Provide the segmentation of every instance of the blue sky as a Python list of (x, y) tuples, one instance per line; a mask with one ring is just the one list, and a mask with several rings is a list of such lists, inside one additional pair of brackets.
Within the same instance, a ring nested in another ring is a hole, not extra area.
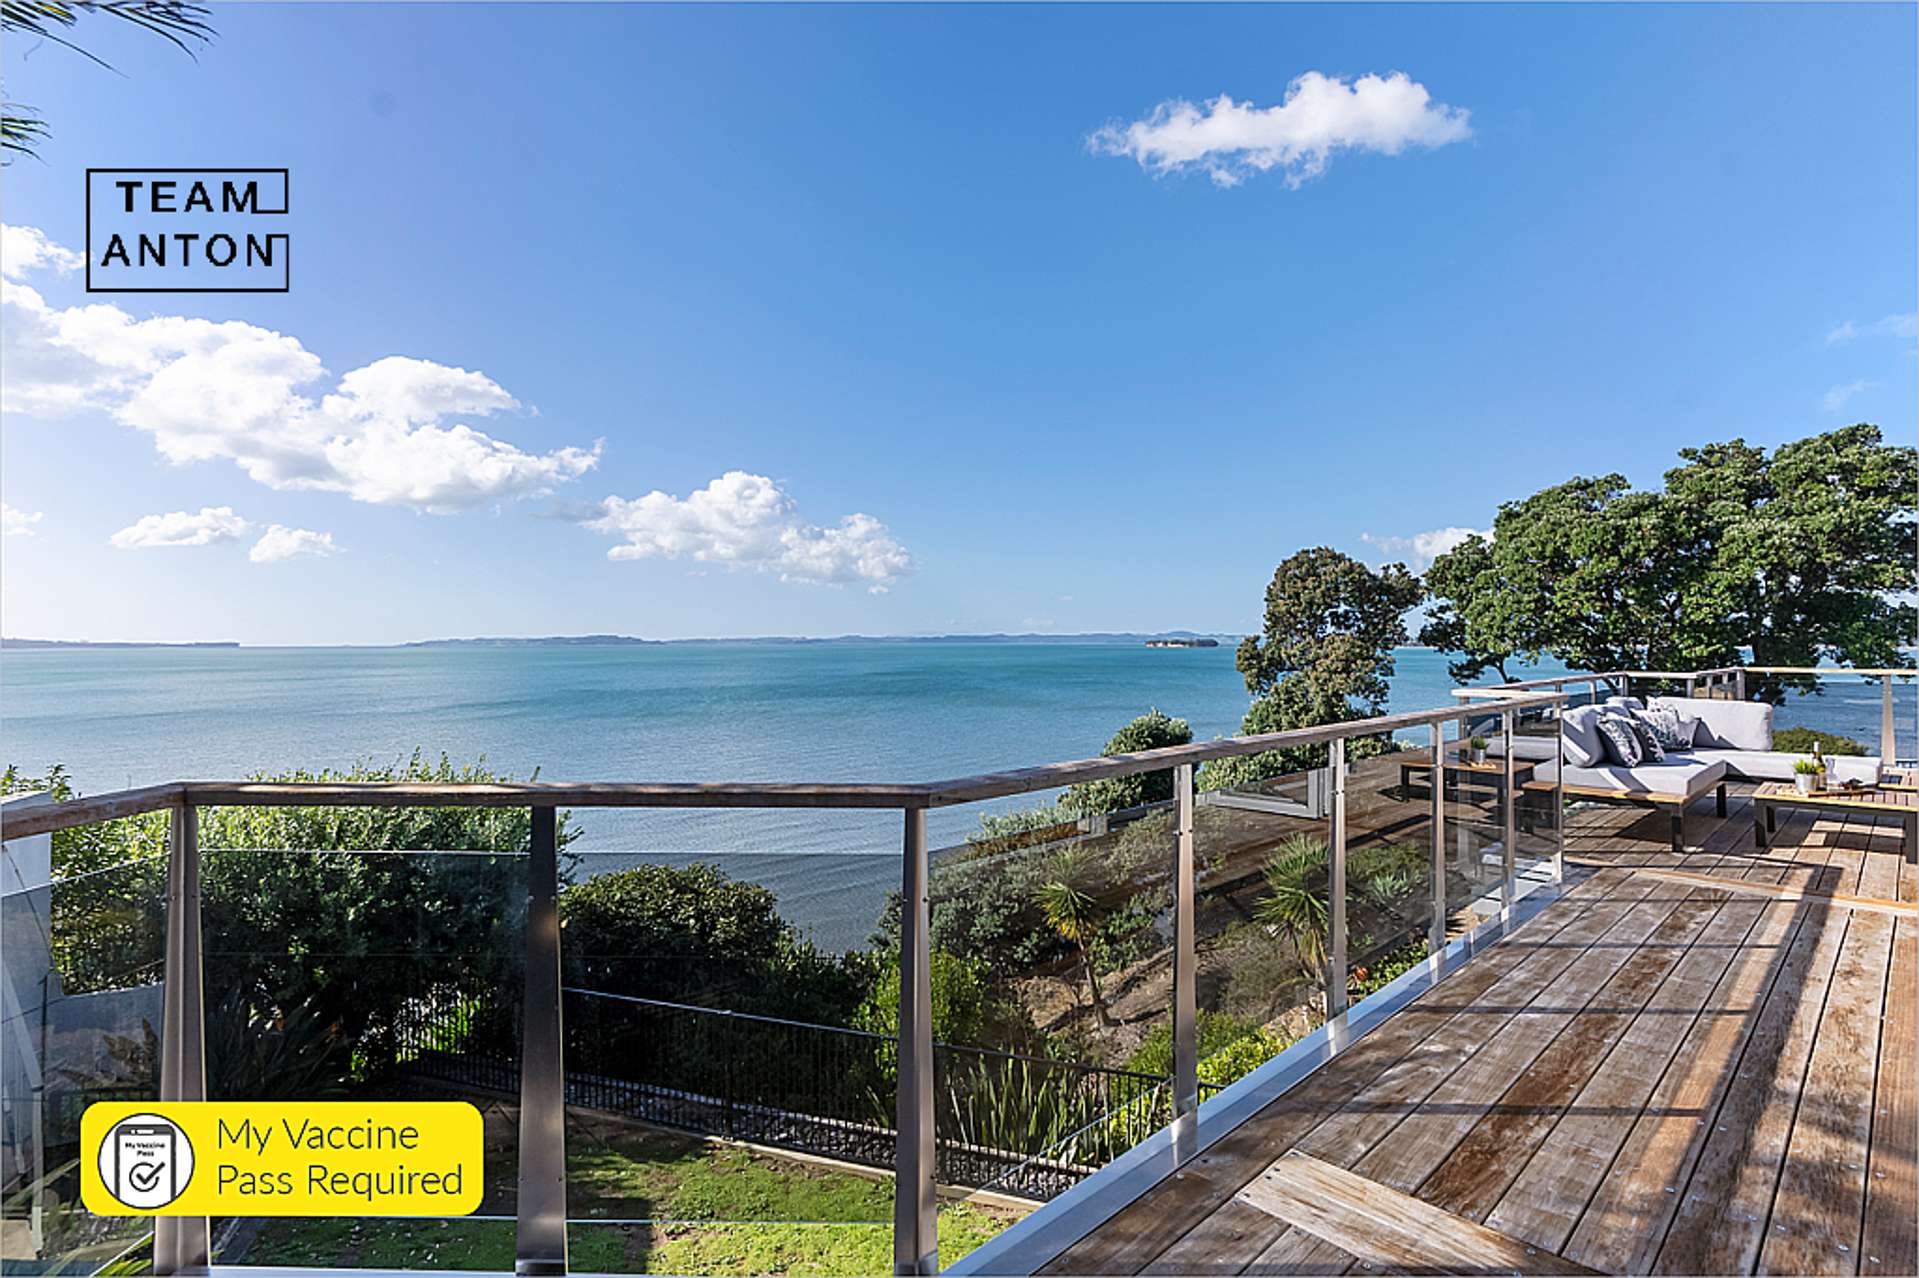
[[(95, 19), (77, 32), (117, 74), (51, 44), (7, 41), (5, 87), (52, 122), (41, 156), (6, 169), (7, 283), (1, 621), (8, 635), (297, 643), (608, 631), (657, 636), (1253, 627), (1272, 565), (1299, 547), (1326, 543), (1377, 562), (1434, 529), (1488, 527), (1496, 504), (1580, 473), (1656, 481), (1679, 447), (1737, 435), (1768, 445), (1860, 419), (1911, 442), (1915, 424), (1915, 11), (1912, 6), (675, 7), (371, 5), (215, 7), (218, 39), (195, 58)], [(292, 174), (293, 288), (287, 295), (87, 295), (49, 245), (80, 249), (86, 166), (287, 166)]]

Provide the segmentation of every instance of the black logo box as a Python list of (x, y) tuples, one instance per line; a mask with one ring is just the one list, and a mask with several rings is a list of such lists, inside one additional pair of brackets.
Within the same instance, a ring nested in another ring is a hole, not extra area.
[(237, 293), (285, 293), (290, 291), (290, 237), (281, 233), (287, 252), (282, 284), (278, 287), (239, 286), (233, 287), (96, 287), (93, 282), (92, 189), (95, 175), (219, 175), (224, 176), (274, 174), (282, 178), (282, 206), (276, 209), (258, 208), (252, 215), (275, 216), (288, 214), (290, 204), (290, 171), (286, 168), (89, 168), (85, 170), (85, 209), (86, 231), (85, 292), (90, 293), (169, 293), (192, 294)]

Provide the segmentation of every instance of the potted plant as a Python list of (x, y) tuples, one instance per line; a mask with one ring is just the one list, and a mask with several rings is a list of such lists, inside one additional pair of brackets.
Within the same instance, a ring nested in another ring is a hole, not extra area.
[(1795, 762), (1793, 766), (1795, 787), (1800, 794), (1809, 795), (1819, 788), (1821, 769), (1817, 763), (1809, 759), (1803, 759)]
[(1469, 762), (1477, 766), (1486, 763), (1488, 743), (1487, 738), (1476, 735), (1469, 739)]

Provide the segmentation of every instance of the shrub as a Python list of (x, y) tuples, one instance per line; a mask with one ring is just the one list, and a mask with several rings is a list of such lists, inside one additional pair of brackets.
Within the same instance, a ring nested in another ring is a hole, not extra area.
[[(1171, 768), (1077, 784), (1069, 788), (1057, 805), (1063, 811), (1077, 816), (1110, 813), (1170, 800), (1173, 796)], [(1187, 721), (1170, 717), (1155, 709), (1130, 721), (1109, 739), (1101, 753), (1107, 757), (1191, 743), (1193, 733)]]
[(1199, 1067), (1200, 1082), (1223, 1087), (1251, 1072), (1286, 1049), (1296, 1040), (1278, 1031), (1262, 1028), (1233, 1040), (1218, 1051), (1202, 1058)]
[(1370, 963), (1355, 968), (1352, 974), (1351, 997), (1355, 999), (1363, 997), (1383, 988), (1404, 973), (1427, 962), (1428, 952), (1423, 940), (1407, 944)]
[[(1037, 1036), (1023, 1007), (993, 986), (989, 969), (983, 961), (964, 959), (935, 949), (931, 956), (933, 1038), (940, 1043), (985, 1046), (1003, 1050), (1025, 1048)], [(881, 960), (873, 986), (853, 1018), (854, 1027), (877, 1034), (897, 1035), (901, 969), (896, 956)]]
[[(937, 858), (931, 870), (930, 940), (933, 947), (959, 958), (982, 961), (996, 979), (1023, 973), (1063, 948), (1060, 939), (1050, 930), (1033, 896), (1039, 868), (1033, 853), (1007, 852), (995, 855), (950, 855)], [(897, 956), (900, 942), (899, 893), (891, 891), (868, 944), (880, 952)]]
[(1864, 756), (1868, 754), (1867, 746), (1853, 738), (1800, 727), (1795, 727), (1774, 732), (1772, 747), (1775, 751), (1810, 755), (1816, 747), (1823, 755)]
[[(1201, 1059), (1209, 1057), (1240, 1039), (1258, 1031), (1258, 1024), (1218, 1012), (1202, 1009), (1197, 1018), (1198, 1053)], [(1169, 1019), (1155, 1024), (1126, 1062), (1125, 1070), (1170, 1078), (1173, 1066), (1172, 1026)]]
[(604, 992), (844, 1025), (869, 990), (875, 971), (864, 957), (823, 954), (779, 914), (776, 894), (761, 885), (736, 881), (708, 864), (682, 866), (642, 865), (606, 873), (566, 887), (560, 897), (565, 975), (568, 985)]
[[(316, 1088), (376, 1074), (397, 1060), (402, 1035), (433, 991), (446, 987), (516, 989), (522, 952), (516, 915), (525, 900), (519, 859), (395, 854), (444, 851), (518, 853), (528, 846), (531, 821), (528, 809), (264, 808), (208, 807), (199, 812), (210, 1094), (217, 1098), (273, 1095), (286, 1077), (281, 1055), (224, 1024), (272, 1026), (286, 1041), (301, 1040), (301, 1058), (325, 1057), (326, 1077), (311, 1080)], [(52, 869), (60, 883), (52, 925), (53, 960), (68, 994), (135, 986), (158, 979), (164, 942), (163, 912), (168, 816), (154, 813), (57, 832), (52, 838)], [(480, 783), (509, 781), (480, 762), (463, 767), (416, 752), (402, 764), (253, 776), (258, 781)], [(64, 800), (75, 793), (61, 768), (35, 780), (10, 767), (0, 779), (4, 791), (45, 789)], [(473, 1032), (509, 1035), (513, 1003), (507, 1003)], [(558, 825), (562, 848), (574, 835), (563, 812)]]

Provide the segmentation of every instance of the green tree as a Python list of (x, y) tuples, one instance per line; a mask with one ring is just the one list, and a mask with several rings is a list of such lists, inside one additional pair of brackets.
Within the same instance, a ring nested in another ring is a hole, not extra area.
[[(1473, 539), (1437, 561), (1427, 578), (1436, 598), (1422, 641), (1465, 655), (1454, 672), (1475, 675), (1511, 660), (1553, 657), (1576, 669), (1690, 669), (1739, 664), (1747, 647), (1756, 665), (1811, 665), (1828, 656), (1859, 666), (1910, 666), (1913, 660), (1900, 650), (1919, 624), (1919, 612), (1899, 596), (1912, 585), (1919, 451), (1885, 443), (1877, 426), (1859, 424), (1765, 450), (1738, 440), (1683, 450), (1659, 491), (1635, 491), (1620, 474), (1570, 480), (1498, 509), (1491, 542)], [(1812, 679), (1753, 676), (1748, 690), (1776, 701), (1787, 686), (1814, 687)]]
[[(1170, 768), (1083, 783), (1069, 787), (1057, 806), (1070, 815), (1083, 816), (1115, 812), (1170, 800), (1173, 796), (1172, 772)], [(1188, 744), (1192, 741), (1192, 730), (1187, 720), (1171, 718), (1156, 708), (1130, 721), (1110, 738), (1101, 752), (1102, 758)]]
[(1426, 620), (1419, 633), (1420, 644), (1442, 651), (1461, 654), (1460, 659), (1449, 662), (1449, 672), (1456, 684), (1474, 685), (1489, 671), (1497, 674), (1499, 682), (1510, 682), (1514, 677), (1507, 667), (1525, 637), (1515, 630), (1524, 620), (1509, 613), (1482, 616), (1476, 628), (1468, 626), (1455, 601), (1479, 594), (1482, 575), (1486, 575), (1485, 589), (1493, 589), (1498, 578), (1491, 542), (1475, 533), (1449, 552), (1434, 560), (1423, 580), (1430, 596)]
[[(1402, 564), (1390, 564), (1376, 571), (1340, 552), (1323, 547), (1300, 551), (1280, 564), (1266, 590), (1262, 633), (1242, 640), (1235, 661), (1255, 699), (1241, 726), (1244, 734), (1261, 734), (1370, 717), (1382, 712), (1394, 667), (1393, 650), (1407, 639), (1403, 615), (1420, 602), (1423, 592), (1419, 581)], [(1205, 766), (1202, 787), (1217, 790), (1326, 764), (1327, 748), (1315, 746), (1219, 760)], [(1389, 748), (1389, 741), (1350, 743), (1349, 759)]]
[[(205, 43), (213, 35), (206, 6), (177, 0), (0, 0), (0, 31), (17, 40), (26, 36), (64, 45), (104, 68), (107, 64), (62, 33), (74, 29), (82, 16), (95, 14), (113, 17), (157, 35), (190, 54), (192, 43)], [(48, 135), (46, 123), (33, 108), (9, 99), (0, 105), (0, 154), (11, 156), (34, 154), (34, 147)]]

